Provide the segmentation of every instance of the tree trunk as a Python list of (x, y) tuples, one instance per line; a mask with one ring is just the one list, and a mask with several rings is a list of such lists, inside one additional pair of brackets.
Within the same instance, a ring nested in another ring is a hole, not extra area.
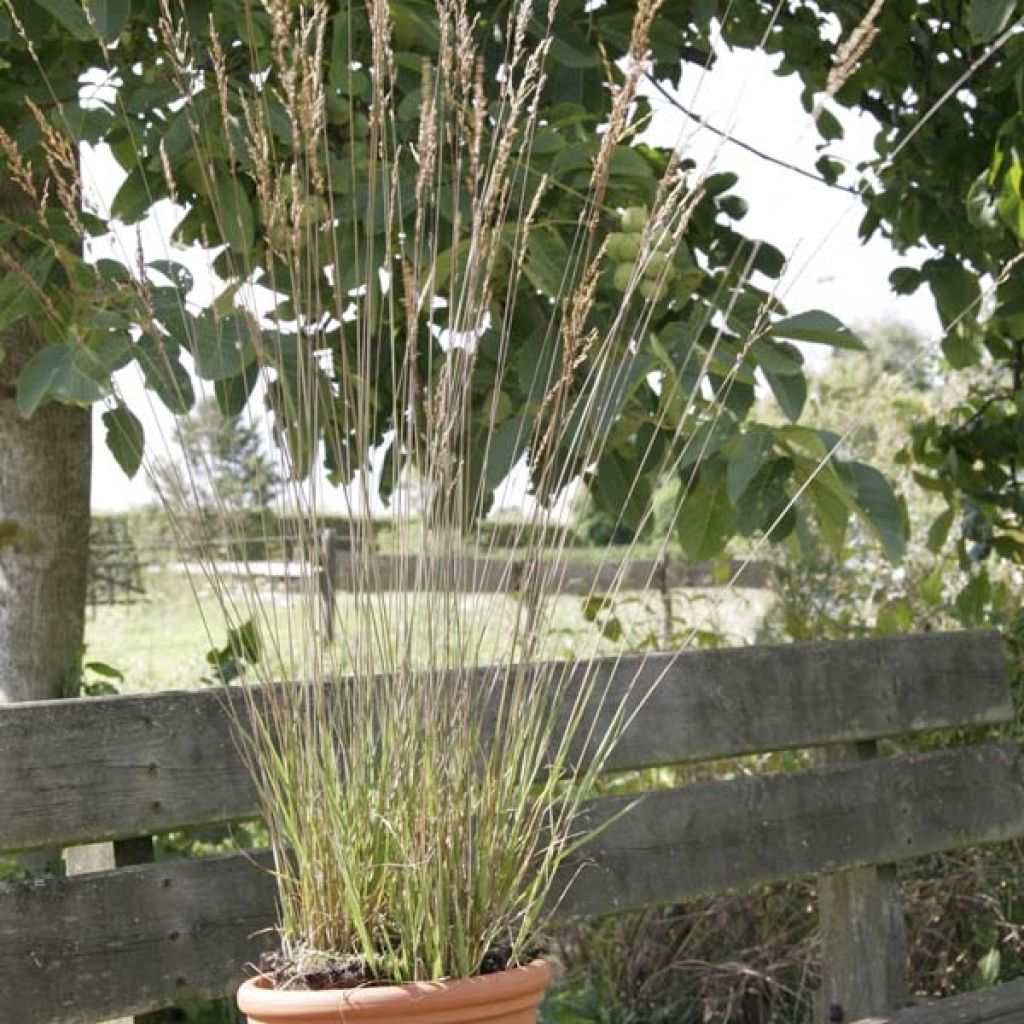
[[(0, 649), (0, 702), (57, 698), (76, 684), (83, 644), (89, 528), (91, 453), (91, 410), (56, 404), (46, 405), (27, 419), (16, 408), (14, 386), (20, 369), (41, 344), (34, 324), (24, 319), (0, 339)], [(11, 186), (0, 184), (0, 213), (17, 220), (22, 199), (11, 195)]]
[(57, 698), (75, 685), (83, 645), (89, 527), (91, 448), (91, 411), (57, 404), (48, 405), (26, 420), (16, 410), (11, 378), (18, 352), (31, 338), (2, 338), (5, 356), (0, 368), (0, 524), (13, 543), (0, 550), (0, 702)]

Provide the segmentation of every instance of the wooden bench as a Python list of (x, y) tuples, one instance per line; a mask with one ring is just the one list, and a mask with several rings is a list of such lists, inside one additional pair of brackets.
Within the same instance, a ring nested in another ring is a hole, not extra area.
[[(895, 1024), (1007, 1024), (1024, 1020), (1024, 981), (907, 1010), (903, 924), (895, 863), (927, 854), (1024, 836), (1024, 758), (1017, 742), (959, 743), (929, 754), (893, 754), (886, 740), (930, 731), (1007, 722), (1013, 714), (999, 635), (974, 632), (664, 655), (601, 661), (594, 668), (621, 689), (639, 670), (643, 684), (662, 678), (615, 753), (617, 770), (717, 759), (766, 751), (820, 749), (813, 767), (794, 773), (704, 781), (652, 792), (600, 834), (561, 914), (598, 914), (684, 900), (699, 893), (818, 875), (824, 970), (820, 1019), (851, 1022), (863, 1017)], [(238, 854), (198, 859), (126, 864), (146, 857), (152, 833), (253, 817), (253, 792), (234, 747), (220, 694), (185, 692), (13, 705), (0, 710), (0, 850), (28, 850), (114, 840), (120, 867), (91, 874), (13, 884), (0, 889), (0, 1020), (14, 1024), (91, 1022), (158, 1009), (180, 997), (228, 994), (262, 948), (272, 944), (273, 890), (262, 855)], [(622, 796), (595, 799), (590, 813), (602, 817), (621, 808)]]

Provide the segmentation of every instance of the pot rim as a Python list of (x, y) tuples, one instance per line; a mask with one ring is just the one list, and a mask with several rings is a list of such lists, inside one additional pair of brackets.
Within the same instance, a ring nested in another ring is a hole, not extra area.
[(439, 1012), (481, 1003), (519, 999), (537, 991), (539, 1002), (553, 975), (553, 967), (547, 959), (539, 958), (526, 964), (498, 972), (473, 977), (414, 982), (394, 985), (370, 985), (345, 989), (309, 990), (275, 990), (266, 974), (248, 979), (238, 988), (237, 1001), (240, 1010), (261, 1020), (281, 1019), (297, 1012), (307, 1014), (350, 1012), (367, 1013)]

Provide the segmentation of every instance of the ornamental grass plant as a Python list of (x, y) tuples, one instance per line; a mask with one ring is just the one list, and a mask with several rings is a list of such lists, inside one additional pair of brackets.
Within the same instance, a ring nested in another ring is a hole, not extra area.
[[(575, 871), (573, 857), (589, 834), (582, 811), (621, 733), (646, 696), (638, 671), (624, 701), (605, 708), (609, 675), (574, 671), (600, 638), (581, 638), (574, 664), (545, 658), (548, 616), (568, 559), (569, 508), (581, 488), (599, 494), (619, 526), (663, 552), (677, 533), (695, 557), (718, 552), (728, 532), (793, 531), (799, 495), (811, 489), (814, 514), (843, 524), (855, 512), (895, 544), (891, 509), (867, 468), (836, 469), (836, 437), (742, 431), (759, 369), (792, 419), (803, 359), (785, 337), (855, 348), (856, 338), (824, 313), (790, 318), (762, 279), (781, 274), (782, 254), (720, 225), (740, 212), (727, 176), (702, 173), (684, 154), (631, 145), (650, 112), (638, 89), (650, 66), (658, 0), (643, 0), (616, 13), (621, 54), (614, 58), (558, 31), (559, 5), (516, 0), (484, 10), (464, 0), (395, 4), (248, 0), (204, 10), (159, 0), (158, 18), (135, 37), (108, 38), (109, 10), (81, 9), (109, 64), (79, 134), (61, 112), (38, 111), (50, 189), (6, 134), (0, 138), (13, 179), (43, 214), (56, 202), (70, 228), (55, 241), (75, 303), (75, 331), (28, 366), (19, 385), (26, 407), (39, 402), (69, 358), (84, 381), (74, 400), (104, 400), (109, 443), (128, 470), (169, 450), (174, 433), (145, 438), (126, 385), (110, 375), (134, 360), (149, 394), (177, 415), (189, 412), (199, 379), (225, 412), (265, 431), (282, 485), (281, 509), (265, 512), (263, 532), (283, 531), (298, 571), (273, 592), (253, 564), (226, 566), (214, 543), (197, 560), (196, 592), (211, 591), (230, 634), (219, 668), (249, 666), (233, 707), (238, 745), (252, 774), (272, 847), (280, 910), (279, 985), (469, 977), (530, 960)], [(196, 303), (193, 276), (171, 248), (151, 258), (140, 234), (137, 253), (82, 264), (66, 240), (99, 234), (113, 216), (130, 222), (161, 197), (186, 205), (174, 239), (203, 248), (215, 287), (212, 302)], [(335, 632), (324, 619), (319, 573), (329, 554), (319, 525), (329, 489), (344, 489), (352, 528), (346, 566), (353, 612)], [(77, 157), (62, 131), (85, 138), (91, 117), (112, 122), (115, 154), (128, 174), (109, 210), (81, 209)], [(175, 479), (169, 513), (181, 532), (219, 512), (227, 533), (240, 521), (197, 450)], [(550, 99), (559, 74), (585, 62), (598, 116)], [(513, 529), (512, 558), (477, 527), (510, 494), (526, 509)], [(621, 549), (599, 555), (614, 572), (588, 600), (606, 604), (622, 586)], [(386, 512), (395, 547), (386, 567), (373, 551), (373, 512)], [(651, 480), (681, 483), (655, 537)], [(118, 65), (120, 44), (150, 49), (150, 64)], [(10, 3), (12, 27), (31, 48), (31, 34)], [(498, 573), (504, 585), (486, 590), (483, 576)]]
[[(499, 75), (486, 75), (478, 21), (466, 3), (445, 1), (436, 7), (436, 52), (414, 68), (420, 84), (400, 105), (393, 22), (387, 4), (370, 2), (332, 15), (327, 4), (246, 6), (245, 23), (267, 43), (263, 82), (246, 95), (232, 81), (233, 53), (212, 30), (206, 68), (217, 98), (186, 122), (198, 174), (206, 175), (211, 135), (228, 171), (203, 181), (218, 231), (203, 244), (229, 243), (215, 269), (232, 283), (211, 310), (191, 319), (180, 304), (183, 333), (200, 377), (213, 378), (224, 408), (267, 406), (270, 448), (280, 457), (294, 557), (304, 571), (287, 589), (285, 617), (254, 576), (229, 577), (213, 553), (199, 564), (228, 625), (231, 643), (252, 668), (234, 724), (270, 836), (280, 907), (279, 985), (463, 978), (525, 962), (536, 954), (549, 915), (572, 878), (566, 860), (585, 837), (579, 814), (637, 701), (626, 701), (595, 726), (604, 684), (540, 657), (546, 610), (564, 567), (569, 523), (562, 509), (600, 453), (626, 388), (635, 388), (645, 368), (636, 339), (655, 303), (694, 285), (699, 275), (681, 240), (702, 186), (673, 159), (664, 167), (651, 204), (608, 210), (605, 200), (618, 146), (628, 135), (657, 2), (637, 5), (624, 68), (609, 75), (610, 113), (580, 175), (568, 186), (532, 168), (553, 38), (529, 0), (512, 4), (487, 29), (503, 41)], [(327, 558), (318, 522), (326, 485), (315, 470), (320, 461), (347, 491), (351, 512), (349, 571), (354, 615), (331, 641), (325, 628), (317, 570)], [(531, 509), (515, 528), (515, 598), (480, 593), (478, 575), (498, 563), (475, 529), (510, 475)], [(185, 15), (166, 0), (157, 29), (179, 95), (190, 96), (202, 57)], [(573, 191), (578, 219), (562, 263), (534, 243), (538, 211), (554, 188)], [(185, 463), (170, 512), (181, 526), (210, 510), (205, 466)], [(381, 580), (368, 515), (379, 495), (388, 495), (395, 580)], [(164, 261), (138, 268), (133, 291), (162, 323), (175, 315), (147, 285), (154, 270), (184, 292), (182, 268)], [(591, 316), (601, 275), (611, 273), (622, 300), (600, 331)], [(231, 243), (250, 233), (253, 218), (265, 232), (260, 264), (239, 260)], [(516, 301), (525, 278), (550, 294), (525, 314)], [(529, 395), (526, 409), (512, 409), (505, 384), (513, 374)], [(176, 196), (175, 172), (164, 150), (159, 160), (169, 196)], [(523, 352), (521, 332), (530, 315), (531, 350)], [(330, 79), (322, 73), (328, 47), (335, 49)]]

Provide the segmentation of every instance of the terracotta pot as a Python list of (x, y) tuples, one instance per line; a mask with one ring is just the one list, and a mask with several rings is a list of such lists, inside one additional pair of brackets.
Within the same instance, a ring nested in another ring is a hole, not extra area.
[(552, 976), (551, 964), (543, 960), (536, 960), (526, 965), (497, 973), (467, 979), (433, 982), (419, 982), (393, 986), (371, 986), (344, 990), (312, 991), (274, 990), (267, 978), (257, 977), (242, 984), (236, 1002), (251, 1024), (535, 1024), (539, 1007)]

